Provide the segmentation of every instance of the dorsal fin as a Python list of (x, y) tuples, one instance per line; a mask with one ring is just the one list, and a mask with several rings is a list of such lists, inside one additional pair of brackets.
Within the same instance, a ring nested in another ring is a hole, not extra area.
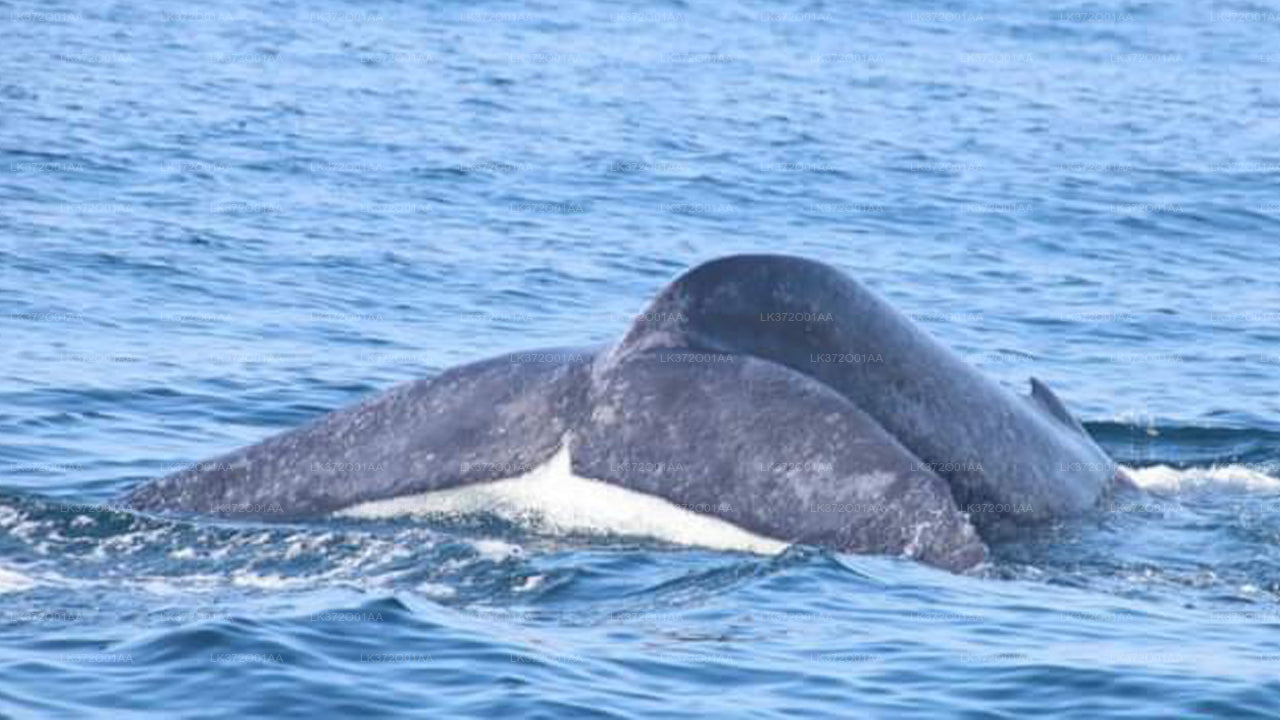
[(1080, 422), (1072, 415), (1061, 400), (1039, 379), (1030, 377), (1031, 393), (1030, 398), (1049, 414), (1061, 422), (1083, 434), (1087, 434)]

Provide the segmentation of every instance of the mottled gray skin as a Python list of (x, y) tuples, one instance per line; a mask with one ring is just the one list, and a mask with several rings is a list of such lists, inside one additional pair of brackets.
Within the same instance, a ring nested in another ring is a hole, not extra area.
[(973, 518), (980, 528), (1002, 522), (1033, 524), (1082, 513), (1096, 506), (1117, 475), (1115, 466), (1046, 386), (1032, 379), (1032, 396), (1020, 396), (986, 377), (860, 283), (826, 265), (793, 257), (746, 255), (723, 258), (695, 268), (664, 289), (613, 353), (615, 358), (665, 348), (701, 349), (759, 357), (779, 363), (831, 387), (873, 418), (926, 465), (946, 478), (959, 505), (966, 510), (973, 504)]
[(957, 509), (945, 481), (925, 467), (874, 420), (828, 386), (769, 361), (748, 356), (658, 349), (621, 357), (602, 356), (589, 393), (590, 414), (576, 428), (572, 448), (574, 471), (581, 476), (606, 479), (628, 488), (667, 499), (683, 507), (716, 516), (764, 536), (855, 552), (911, 556), (942, 568), (963, 569), (981, 562), (987, 550), (968, 521)]
[[(451, 369), (436, 377), (406, 383), (349, 408), (327, 414), (309, 424), (138, 487), (127, 498), (135, 509), (288, 520), (321, 515), (364, 502), (508, 477), (544, 462), (555, 452), (571, 423), (581, 416), (589, 363), (596, 351), (551, 350), (500, 357)], [(553, 356), (557, 361), (529, 360)]]
[(757, 255), (727, 257), (694, 268), (664, 289), (618, 345), (604, 349), (554, 349), (505, 356), (449, 370), (435, 378), (409, 383), (305, 426), (137, 488), (127, 500), (135, 509), (285, 519), (318, 516), (359, 503), (511, 477), (543, 464), (567, 441), (575, 473), (655, 496), (772, 538), (853, 552), (904, 555), (956, 571), (982, 562), (987, 548), (976, 532), (1078, 515), (1094, 508), (1114, 484), (1115, 467), (1047, 388), (1034, 380), (1032, 397), (1019, 396), (981, 375), (866, 288), (827, 265), (796, 258)]

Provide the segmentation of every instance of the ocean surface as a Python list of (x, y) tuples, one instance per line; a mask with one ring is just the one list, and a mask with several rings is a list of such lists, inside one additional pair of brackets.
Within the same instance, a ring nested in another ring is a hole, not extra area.
[[(799, 3), (330, 1), (0, 2), (0, 717), (594, 717), (1280, 717), (1280, 6), (1245, 3)], [(1120, 509), (1009, 540), (983, 570), (957, 576), (895, 558), (842, 555), (797, 546), (776, 557), (682, 548), (621, 536), (554, 537), (484, 516), (452, 522), (348, 520), (291, 525), (175, 520), (124, 513), (106, 505), (131, 486), (284, 430), (394, 384), (507, 350), (610, 341), (666, 281), (695, 263), (737, 251), (784, 252), (826, 261), (865, 281), (985, 372), (1023, 391), (1033, 373), (1054, 388), (1148, 493)]]

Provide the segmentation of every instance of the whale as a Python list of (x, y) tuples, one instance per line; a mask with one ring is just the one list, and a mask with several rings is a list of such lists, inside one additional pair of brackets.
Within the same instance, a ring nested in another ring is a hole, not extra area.
[(492, 512), (548, 522), (551, 527), (653, 536), (681, 544), (774, 552), (799, 543), (850, 553), (899, 556), (955, 572), (980, 567), (1007, 532), (1087, 516), (1125, 483), (1125, 476), (1046, 383), (1032, 377), (1025, 395), (984, 375), (860, 281), (824, 262), (786, 255), (748, 254), (718, 258), (689, 269), (662, 288), (614, 344), (536, 349), (482, 360), (397, 386), (304, 425), (139, 486), (120, 500), (138, 512), (292, 521), (333, 516), (365, 518), (413, 514)]

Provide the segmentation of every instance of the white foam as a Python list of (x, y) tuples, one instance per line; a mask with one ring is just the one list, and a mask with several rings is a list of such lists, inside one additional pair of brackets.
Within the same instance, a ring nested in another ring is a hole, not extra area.
[(451, 599), (457, 596), (457, 589), (447, 585), (431, 582), (422, 582), (416, 588), (417, 592), (432, 598), (441, 599)]
[(683, 545), (775, 555), (787, 547), (786, 543), (754, 534), (725, 521), (691, 511), (660, 498), (573, 474), (567, 441), (547, 463), (522, 476), (444, 490), (365, 503), (338, 511), (338, 515), (360, 518), (388, 518), (409, 515), (468, 515), (486, 512), (545, 531), (648, 537)]
[(515, 588), (515, 592), (529, 592), (535, 590), (544, 584), (546, 577), (545, 575), (533, 575), (526, 578), (519, 586)]
[(29, 589), (35, 586), (37, 582), (26, 576), (0, 567), (0, 594), (12, 592), (21, 592)]
[(309, 578), (286, 577), (278, 574), (259, 575), (255, 573), (246, 571), (240, 571), (233, 574), (231, 578), (233, 585), (266, 590), (283, 590), (308, 585)]
[(1191, 488), (1219, 486), (1259, 492), (1264, 492), (1280, 490), (1280, 479), (1248, 465), (1228, 464), (1205, 467), (1176, 468), (1165, 465), (1158, 465), (1137, 469), (1127, 467), (1123, 468), (1138, 486), (1148, 490), (1175, 491)]
[(485, 538), (471, 543), (482, 559), (494, 562), (500, 562), (513, 557), (520, 557), (524, 551), (520, 546), (500, 540)]

